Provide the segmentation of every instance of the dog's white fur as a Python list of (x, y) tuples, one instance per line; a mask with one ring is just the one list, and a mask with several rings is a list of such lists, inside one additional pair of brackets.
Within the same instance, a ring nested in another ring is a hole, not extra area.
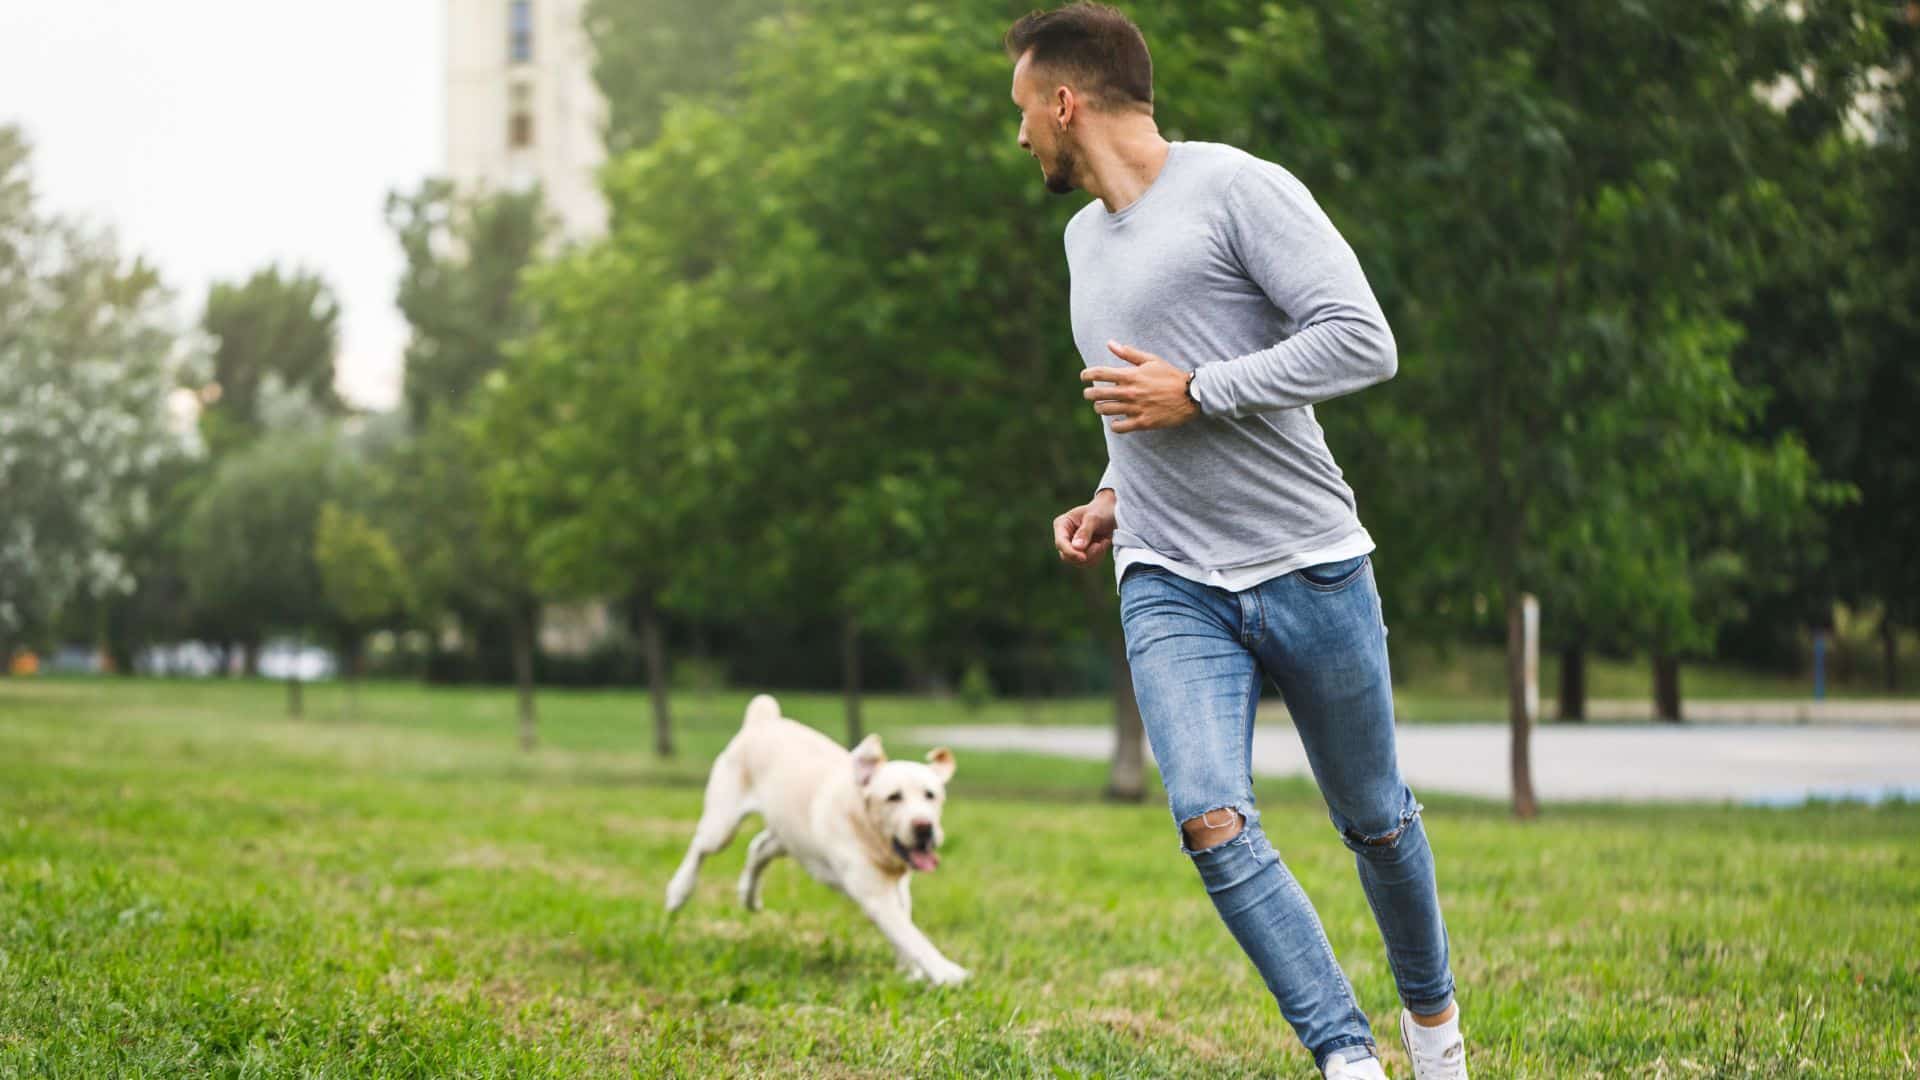
[(748, 705), (743, 726), (712, 766), (702, 812), (690, 848), (667, 888), (666, 908), (676, 913), (691, 898), (701, 861), (725, 848), (748, 813), (761, 813), (766, 828), (752, 839), (737, 892), (748, 911), (760, 910), (760, 877), (772, 859), (789, 854), (818, 880), (852, 898), (890, 941), (910, 976), (941, 985), (960, 983), (969, 973), (945, 957), (912, 922), (909, 883), (916, 863), (929, 870), (937, 861), (946, 783), (956, 769), (952, 753), (944, 748), (930, 752), (925, 763), (886, 760), (878, 735), (869, 735), (851, 753), (816, 730), (782, 716), (775, 698), (761, 694)]

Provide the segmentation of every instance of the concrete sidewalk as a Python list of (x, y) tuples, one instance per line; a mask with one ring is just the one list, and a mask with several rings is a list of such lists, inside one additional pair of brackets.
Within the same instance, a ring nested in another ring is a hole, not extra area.
[[(1543, 801), (1704, 801), (1788, 806), (1814, 798), (1878, 801), (1897, 797), (1920, 802), (1920, 728), (1745, 725), (1546, 724), (1533, 730), (1532, 763), (1536, 795)], [(1508, 772), (1509, 733), (1502, 724), (1402, 725), (1398, 730), (1401, 768), (1415, 793), (1452, 793), (1504, 799), (1510, 795)], [(913, 741), (965, 749), (1025, 751), (1102, 761), (1110, 755), (1113, 735), (1110, 729), (1078, 726), (984, 726), (914, 729)], [(1262, 722), (1256, 733), (1253, 772), (1263, 776), (1305, 775), (1309, 770), (1292, 726)]]
[[(1683, 717), (1690, 722), (1730, 724), (1836, 724), (1920, 727), (1920, 699), (1814, 699), (1722, 700), (1688, 698), (1682, 704)], [(1652, 720), (1652, 702), (1646, 699), (1595, 699), (1588, 701), (1588, 716), (1595, 720)], [(1543, 706), (1551, 714), (1553, 702), (1544, 700)]]

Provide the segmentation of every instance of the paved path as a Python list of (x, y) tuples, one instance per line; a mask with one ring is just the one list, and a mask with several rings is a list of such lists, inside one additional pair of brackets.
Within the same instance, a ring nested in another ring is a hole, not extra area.
[[(1536, 794), (1544, 801), (1727, 801), (1785, 805), (1816, 798), (1882, 799), (1897, 796), (1920, 802), (1920, 728), (1599, 724), (1542, 726), (1533, 731), (1532, 758)], [(1407, 725), (1398, 728), (1401, 768), (1416, 792), (1468, 794), (1502, 799), (1508, 798), (1508, 733), (1504, 725)], [(1104, 761), (1111, 753), (1112, 731), (1092, 726), (980, 726), (915, 730), (915, 739), (961, 748), (1028, 751)], [(1289, 725), (1262, 723), (1255, 738), (1254, 771), (1259, 775), (1303, 775), (1308, 771), (1297, 738)]]
[[(1682, 706), (1686, 720), (1716, 723), (1902, 725), (1920, 726), (1920, 699), (1741, 700), (1687, 699)], [(1589, 717), (1600, 720), (1652, 720), (1652, 703), (1646, 699), (1593, 699), (1588, 702)], [(1551, 711), (1551, 699), (1542, 704)]]

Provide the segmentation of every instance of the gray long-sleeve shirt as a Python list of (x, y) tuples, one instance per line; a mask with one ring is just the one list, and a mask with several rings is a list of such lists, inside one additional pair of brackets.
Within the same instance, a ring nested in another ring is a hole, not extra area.
[(1110, 340), (1155, 353), (1183, 369), (1198, 369), (1191, 387), (1204, 415), (1174, 429), (1105, 434), (1110, 463), (1100, 485), (1117, 491), (1115, 548), (1141, 548), (1189, 568), (1213, 572), (1280, 562), (1295, 554), (1320, 550), (1360, 530), (1354, 498), (1326, 444), (1312, 405), (1387, 380), (1397, 368), (1395, 341), (1354, 254), (1303, 185), (1283, 168), (1221, 143), (1175, 142), (1160, 173), (1140, 199), (1113, 214), (1097, 199), (1074, 216), (1065, 232), (1074, 338), (1087, 366), (1125, 366), (1106, 346)]

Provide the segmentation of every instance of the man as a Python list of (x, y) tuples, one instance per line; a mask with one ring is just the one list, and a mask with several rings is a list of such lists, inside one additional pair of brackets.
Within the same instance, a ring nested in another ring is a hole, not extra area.
[(1384, 1078), (1369, 1027), (1308, 900), (1263, 834), (1251, 792), (1250, 751), (1262, 672), (1281, 689), (1334, 823), (1356, 860), (1403, 1003), (1401, 1030), (1418, 1080), (1467, 1076), (1431, 853), (1415, 801), (1397, 770), (1385, 630), (1368, 556), (1373, 546), (1312, 412), (1315, 404), (1391, 378), (1397, 362), (1393, 337), (1353, 253), (1304, 187), (1284, 169), (1222, 144), (1165, 141), (1153, 120), (1150, 56), (1140, 31), (1114, 8), (1083, 2), (1019, 19), (1004, 40), (1015, 65), (1011, 96), (1023, 114), (1018, 143), (1038, 159), (1048, 189), (1095, 196), (1066, 228), (1073, 333), (1086, 365), (1084, 395), (1107, 421), (1109, 464), (1093, 499), (1054, 520), (1055, 544), (1063, 561), (1084, 567), (1113, 550), (1129, 659), (1143, 719), (1185, 846), (1219, 912), (1328, 1078)]

